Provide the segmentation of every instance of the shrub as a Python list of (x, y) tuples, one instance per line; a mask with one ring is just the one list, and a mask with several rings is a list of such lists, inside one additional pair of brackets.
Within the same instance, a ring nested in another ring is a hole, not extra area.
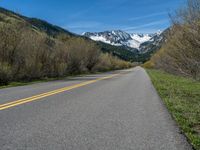
[(131, 63), (128, 63), (119, 59), (115, 57), (110, 54), (105, 54), (101, 53), (98, 46), (93, 42), (80, 37), (74, 37), (74, 38), (62, 35), (58, 35), (57, 38), (50, 37), (46, 34), (30, 28), (26, 25), (11, 24), (7, 23), (2, 25), (0, 24), (0, 85), (8, 84), (9, 81), (27, 81), (49, 77), (62, 77), (71, 74), (76, 74), (85, 72), (100, 71), (105, 71), (117, 69), (121, 69), (131, 67)]
[(0, 85), (7, 85), (11, 79), (11, 69), (9, 65), (5, 63), (3, 64), (4, 63), (0, 63)]
[(148, 69), (154, 68), (155, 66), (155, 64), (151, 61), (147, 61), (149, 62), (144, 63), (142, 66)]
[(111, 70), (124, 69), (128, 68), (133, 67), (133, 64), (119, 59), (117, 57), (110, 55), (112, 54), (104, 53), (106, 54), (102, 53), (100, 56), (99, 61), (94, 68), (94, 70), (99, 71), (107, 71)]
[(86, 42), (84, 39), (80, 38), (72, 38), (66, 42), (66, 45), (68, 49), (69, 54), (68, 57), (69, 62), (68, 67), (68, 71), (71, 73), (79, 73), (93, 70), (93, 67), (98, 63), (100, 55), (100, 51), (96, 45), (91, 42)]
[(188, 0), (188, 3), (186, 8), (182, 9), (179, 10), (172, 19), (173, 24), (169, 35), (166, 43), (159, 52), (152, 57), (150, 62), (149, 62), (145, 65), (149, 65), (150, 63), (155, 64), (155, 67), (163, 69), (168, 72), (175, 74), (177, 74), (194, 78), (194, 79), (199, 80), (200, 78), (200, 1), (198, 0)]

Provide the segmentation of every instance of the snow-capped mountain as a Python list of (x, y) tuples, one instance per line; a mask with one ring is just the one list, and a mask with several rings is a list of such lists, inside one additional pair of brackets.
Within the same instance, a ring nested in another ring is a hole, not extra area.
[(143, 43), (154, 40), (153, 38), (156, 36), (158, 36), (162, 33), (148, 34), (130, 34), (120, 30), (114, 30), (112, 31), (97, 32), (93, 33), (89, 32), (83, 33), (84, 36), (88, 37), (93, 40), (96, 41), (100, 41), (109, 44), (117, 46), (124, 46), (129, 47), (134, 49), (138, 49), (140, 52), (140, 47)]
[(167, 36), (169, 33), (170, 29), (166, 29), (166, 30), (162, 32), (160, 30), (158, 33), (154, 34), (154, 36), (148, 41), (142, 43), (139, 48), (140, 52), (140, 53), (144, 54), (144, 53), (156, 51), (160, 49), (162, 45), (166, 42)]

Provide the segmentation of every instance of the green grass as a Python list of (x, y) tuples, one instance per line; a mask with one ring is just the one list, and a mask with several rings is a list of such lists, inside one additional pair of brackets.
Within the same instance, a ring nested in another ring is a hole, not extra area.
[(200, 82), (190, 79), (172, 75), (161, 71), (155, 70), (147, 70), (147, 71), (151, 78), (153, 83), (159, 94), (164, 101), (168, 109), (171, 113), (173, 117), (177, 122), (179, 126), (183, 132), (187, 137), (196, 150), (200, 150)]

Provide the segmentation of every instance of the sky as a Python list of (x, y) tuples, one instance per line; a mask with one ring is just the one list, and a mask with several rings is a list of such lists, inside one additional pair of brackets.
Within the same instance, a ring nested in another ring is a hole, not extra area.
[(13, 11), (29, 17), (39, 18), (66, 29), (72, 32), (80, 34), (84, 32), (97, 32), (111, 30), (122, 30), (131, 33), (154, 33), (159, 30), (163, 30), (170, 26), (169, 13), (173, 13), (177, 8), (184, 6), (186, 0), (0, 0), (0, 6)]

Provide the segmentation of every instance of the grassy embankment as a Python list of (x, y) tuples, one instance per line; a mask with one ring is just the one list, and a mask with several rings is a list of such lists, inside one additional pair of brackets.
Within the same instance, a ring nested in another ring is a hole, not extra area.
[(200, 82), (190, 79), (172, 75), (161, 71), (155, 70), (147, 70), (147, 71), (151, 78), (153, 83), (159, 94), (164, 101), (168, 109), (180, 127), (181, 129), (187, 137), (196, 150), (200, 150)]

